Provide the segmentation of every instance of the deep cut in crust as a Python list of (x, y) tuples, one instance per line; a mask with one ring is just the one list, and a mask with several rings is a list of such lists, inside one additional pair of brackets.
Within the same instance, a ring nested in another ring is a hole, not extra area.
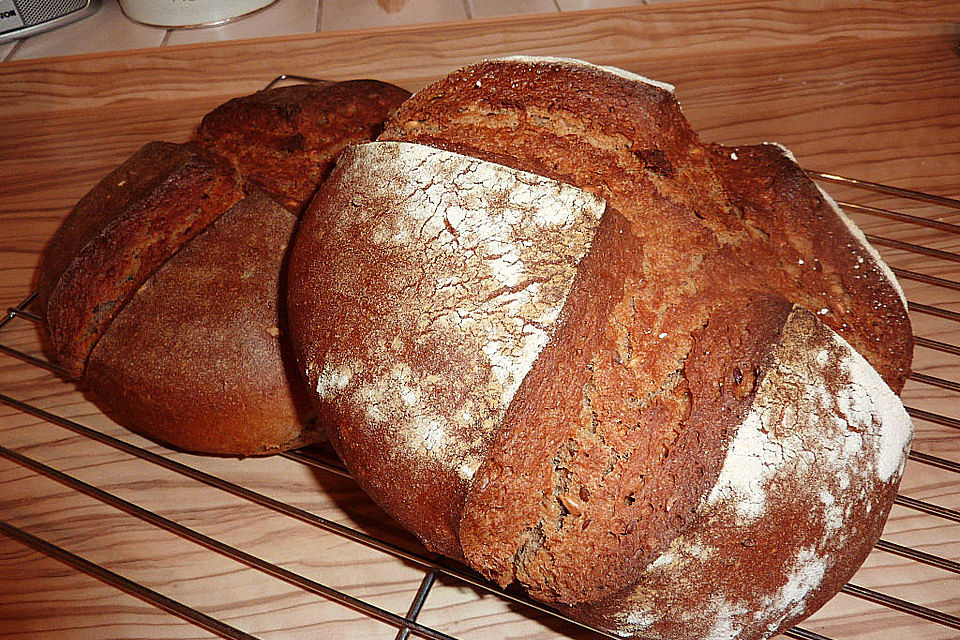
[[(61, 246), (58, 236), (71, 234), (73, 229), (88, 226), (88, 220), (76, 215), (69, 216), (53, 241), (55, 260), (66, 262), (56, 251), (76, 250), (56, 280), (45, 303), (48, 332), (59, 362), (71, 378), (81, 378), (91, 350), (119, 311), (161, 264), (243, 197), (239, 176), (225, 160), (188, 146), (173, 155), (174, 161), (158, 180), (153, 180), (152, 147), (148, 144), (96, 188), (97, 195), (104, 192), (103, 183), (113, 184), (113, 190), (125, 193), (108, 202), (104, 208), (111, 216), (103, 225), (98, 225), (75, 246)], [(142, 170), (150, 177), (142, 180), (135, 176)], [(52, 265), (41, 264), (41, 274)], [(129, 176), (117, 183), (117, 176)], [(84, 199), (80, 211), (88, 208)], [(143, 182), (151, 186), (141, 189)]]
[(874, 369), (847, 343), (800, 306), (793, 307), (776, 344), (766, 359), (749, 410), (735, 429), (719, 477), (687, 528), (656, 558), (638, 570), (630, 587), (589, 607), (574, 608), (576, 615), (625, 637), (696, 638), (769, 638), (815, 612), (851, 578), (870, 552), (879, 537), (896, 494), (912, 431), (910, 417)]
[(297, 213), (346, 144), (375, 137), (388, 113), (410, 94), (406, 90), (373, 80), (321, 83), (271, 90), (228, 102), (204, 119), (192, 144), (155, 142), (147, 145), (101, 181), (76, 206), (51, 241), (39, 269), (40, 301), (56, 360), (107, 413), (132, 430), (188, 451), (230, 455), (262, 455), (315, 442), (324, 437), (288, 350), (282, 294), (286, 248), (297, 224)]
[[(310, 239), (292, 256), (289, 301), (294, 340), (302, 345), (322, 345), (323, 351), (303, 350), (308, 382), (323, 401), (348, 395), (363, 401), (320, 408), (324, 422), (337, 423), (337, 438), (352, 445), (340, 448), (362, 486), (406, 526), (423, 531), (433, 548), (458, 557), (456, 508), (482, 459), (482, 451), (541, 348), (548, 341), (573, 280), (577, 263), (588, 250), (604, 207), (598, 199), (568, 185), (474, 159), (405, 143), (370, 143), (346, 151), (333, 175), (335, 187), (325, 191), (319, 205), (324, 213), (306, 217), (301, 236)], [(391, 484), (389, 467), (396, 461), (416, 456), (420, 472), (402, 478), (402, 485)]]
[(51, 292), (78, 252), (135, 201), (142, 199), (172, 172), (189, 159), (193, 152), (189, 146), (164, 142), (152, 142), (145, 145), (130, 158), (105, 177), (78, 201), (54, 236), (45, 248), (38, 274), (38, 293), (36, 302), (40, 310), (44, 312)]
[[(331, 420), (331, 441), (367, 491), (432, 549), (457, 557), (500, 584), (519, 582), (531, 595), (611, 632), (659, 638), (770, 637), (818, 608), (860, 564), (878, 535), (895, 493), (912, 428), (896, 396), (909, 372), (912, 338), (902, 293), (875, 253), (779, 145), (728, 148), (700, 142), (683, 117), (668, 85), (578, 61), (520, 58), (483, 62), (455, 72), (404, 102), (379, 138), (402, 146), (366, 145), (358, 153), (384, 166), (368, 175), (347, 155), (317, 195), (296, 242), (291, 270), (291, 331), (320, 412)], [(417, 317), (417, 306), (399, 293), (471, 284), (476, 273), (510, 273), (500, 252), (481, 257), (484, 270), (437, 269), (435, 260), (398, 259), (381, 248), (405, 229), (422, 229), (404, 240), (422, 249), (443, 238), (471, 257), (471, 246), (457, 246), (457, 224), (418, 227), (418, 215), (472, 225), (510, 200), (493, 187), (486, 193), (463, 188), (460, 174), (423, 171), (424, 162), (387, 162), (398, 147), (414, 158), (431, 158), (505, 176), (541, 175), (602, 199), (605, 214), (589, 232), (583, 256), (570, 247), (574, 273), (544, 342), (491, 426), (447, 429), (463, 402), (436, 391), (465, 385), (495, 397), (483, 384), (504, 341), (496, 330), (459, 350), (435, 348), (418, 322), (384, 323), (386, 318)], [(401, 444), (418, 439), (418, 415), (436, 416), (428, 433), (437, 448)], [(375, 385), (399, 394), (397, 409), (380, 416)], [(386, 362), (411, 364), (395, 376)], [(449, 482), (466, 463), (472, 472)], [(417, 205), (417, 193), (434, 194)]]
[[(912, 337), (905, 308), (897, 290), (868, 249), (856, 238), (817, 188), (779, 145), (725, 148), (701, 143), (684, 118), (673, 95), (660, 86), (641, 83), (598, 67), (558, 60), (534, 64), (524, 59), (492, 61), (467, 67), (422, 90), (402, 106), (379, 139), (413, 141), (455, 150), (566, 181), (602, 196), (633, 221), (646, 247), (657, 247), (657, 270), (686, 279), (687, 267), (695, 266), (694, 280), (704, 273), (731, 295), (743, 289), (774, 290), (820, 314), (829, 326), (857, 345), (896, 391), (903, 387), (912, 353)], [(690, 265), (684, 247), (697, 247), (712, 264)]]
[[(168, 261), (150, 279), (111, 324), (94, 349), (82, 383), (111, 417), (171, 446), (185, 450), (209, 453), (262, 455), (320, 439), (308, 396), (294, 367), (287, 343), (280, 285), (288, 245), (296, 225), (296, 217), (259, 191), (250, 193)], [(158, 403), (157, 398), (177, 399)]]

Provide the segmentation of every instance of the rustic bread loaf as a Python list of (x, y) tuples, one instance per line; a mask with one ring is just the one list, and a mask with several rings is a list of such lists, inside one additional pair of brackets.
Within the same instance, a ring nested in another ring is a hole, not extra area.
[(45, 315), (54, 358), (107, 412), (128, 428), (176, 447), (203, 453), (256, 455), (299, 446), (323, 437), (287, 348), (281, 286), (287, 246), (296, 225), (299, 204), (311, 195), (345, 145), (376, 136), (388, 114), (410, 93), (385, 83), (361, 81), (274, 89), (229, 102), (204, 119), (193, 144), (150, 143), (105, 178), (79, 202), (49, 244), (39, 269), (40, 306)]
[(162, 263), (243, 196), (239, 177), (227, 161), (189, 146), (154, 143), (147, 145), (98, 184), (69, 215), (47, 248), (40, 269), (40, 306), (46, 310), (48, 332), (59, 363), (73, 379), (80, 377), (90, 352), (105, 329), (126, 302)]
[(856, 570), (878, 537), (900, 478), (913, 427), (896, 395), (909, 372), (912, 337), (901, 291), (889, 270), (832, 201), (806, 178), (787, 151), (776, 145), (730, 148), (701, 143), (686, 122), (668, 85), (571, 60), (514, 58), (475, 64), (420, 91), (389, 120), (380, 141), (347, 150), (307, 211), (291, 257), (289, 305), (291, 337), (333, 444), (362, 487), (430, 548), (460, 559), (503, 585), (518, 581), (531, 595), (612, 633), (660, 638), (770, 637), (815, 610)]
[(297, 218), (264, 193), (252, 191), (168, 260), (147, 281), (111, 323), (93, 349), (82, 382), (109, 416), (169, 445), (185, 450), (209, 453), (259, 455), (308, 444), (323, 437), (286, 342), (280, 288), (282, 269)]

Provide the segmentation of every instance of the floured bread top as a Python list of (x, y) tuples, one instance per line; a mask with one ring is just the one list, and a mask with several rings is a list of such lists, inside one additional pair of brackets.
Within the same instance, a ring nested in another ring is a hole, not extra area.
[[(912, 431), (912, 423), (901, 403), (872, 367), (839, 335), (825, 328), (831, 339), (814, 352), (784, 351), (777, 368), (773, 369), (761, 383), (754, 404), (737, 430), (716, 483), (708, 497), (707, 505), (727, 501), (744, 523), (755, 521), (766, 512), (767, 486), (778, 472), (782, 474), (786, 466), (817, 464), (820, 473), (827, 472), (837, 482), (836, 491), (843, 492), (867, 477), (888, 483), (901, 472)], [(786, 401), (783, 389), (793, 390), (795, 396)], [(831, 505), (836, 502), (835, 497), (823, 501)], [(832, 523), (840, 516), (828, 518)]]
[[(455, 484), (468, 483), (482, 461), (481, 444), (500, 423), (512, 398), (550, 336), (570, 291), (579, 262), (588, 251), (605, 207), (603, 200), (577, 188), (551, 179), (419, 144), (382, 142), (359, 145), (346, 151), (331, 179), (337, 188), (326, 190), (325, 211), (334, 216), (323, 251), (333, 273), (328, 286), (332, 288), (331, 323), (342, 322), (336, 297), (363, 300), (363, 335), (331, 340), (320, 363), (306, 364), (319, 398), (353, 413), (357, 419), (344, 428), (375, 434), (382, 450), (370, 455), (431, 461), (433, 475), (456, 474)], [(354, 284), (353, 264), (382, 264), (362, 285)]]
[[(542, 177), (421, 145), (384, 142), (361, 145), (352, 150), (351, 167), (364, 175), (348, 176), (368, 183), (375, 196), (389, 202), (389, 206), (359, 209), (356, 216), (377, 212), (366, 221), (370, 242), (388, 251), (409, 254), (422, 268), (414, 283), (403, 282), (394, 295), (395, 306), (376, 324), (401, 326), (405, 335), (395, 337), (424, 345), (441, 341), (482, 356), (481, 368), (488, 372), (483, 385), (467, 391), (458, 411), (445, 418), (443, 409), (431, 405), (431, 388), (450, 383), (436, 378), (419, 365), (386, 355), (379, 342), (371, 342), (371, 350), (359, 356), (368, 363), (334, 363), (330, 357), (316, 382), (320, 398), (330, 399), (334, 391), (345, 387), (353, 369), (369, 369), (372, 361), (384, 364), (375, 375), (369, 376), (353, 391), (353, 398), (363, 404), (372, 423), (394, 422), (401, 415), (414, 424), (405, 445), (426, 451), (448, 452), (459, 447), (449, 432), (468, 430), (479, 420), (490, 429), (504, 411), (548, 337), (572, 283), (577, 264), (585, 253), (604, 208), (603, 201), (574, 187)], [(460, 472), (470, 476), (475, 469), (470, 464)]]
[[(796, 306), (788, 321), (772, 364), (760, 382), (750, 410), (737, 427), (717, 481), (698, 509), (700, 524), (676, 538), (670, 548), (647, 567), (629, 600), (633, 605), (622, 614), (620, 632), (626, 636), (654, 632), (661, 617), (650, 604), (657, 598), (669, 598), (697, 591), (700, 600), (709, 604), (687, 631), (687, 638), (765, 637), (780, 628), (782, 623), (803, 613), (827, 576), (837, 576), (837, 566), (862, 540), (858, 528), (883, 515), (888, 495), (902, 476), (913, 425), (901, 403), (875, 370), (846, 341), (807, 312)], [(749, 566), (758, 561), (771, 568), (767, 583), (714, 579), (732, 566)], [(803, 514), (804, 527), (789, 532), (775, 523), (789, 521), (794, 510)], [(698, 576), (699, 584), (687, 583), (685, 576)], [(757, 536), (776, 527), (777, 536)]]
[[(337, 324), (308, 372), (337, 425), (331, 439), (365, 490), (431, 548), (456, 557), (503, 585), (516, 581), (533, 597), (564, 608), (600, 628), (629, 632), (648, 624), (657, 637), (729, 636), (770, 596), (777, 612), (757, 624), (791, 621), (797, 597), (804, 603), (836, 590), (844, 572), (803, 563), (830, 553), (834, 563), (855, 567), (878, 534), (902, 458), (891, 444), (861, 452), (875, 442), (857, 431), (878, 427), (871, 393), (890, 394), (882, 385), (862, 394), (862, 377), (823, 325), (843, 334), (899, 389), (909, 364), (911, 333), (896, 295), (805, 174), (777, 149), (758, 145), (728, 149), (699, 142), (667, 87), (638, 76), (564, 58), (509, 58), (468, 66), (421, 90), (396, 111), (379, 139), (396, 143), (348, 152), (320, 194), (325, 240), (313, 247), (320, 326)], [(599, 226), (600, 201), (582, 233), (565, 226), (573, 212), (591, 209), (585, 192), (600, 194), (610, 205)], [(838, 522), (858, 525), (841, 553)], [(869, 415), (847, 435), (847, 413), (865, 411)], [(665, 570), (651, 585), (636, 576), (648, 567)], [(856, 495), (862, 476), (874, 485), (877, 496)], [(700, 525), (718, 513), (726, 520), (700, 534)], [(903, 429), (892, 426), (887, 442), (903, 444)], [(684, 612), (702, 613), (705, 623), (683, 620)], [(805, 348), (776, 346), (784, 335)], [(782, 385), (757, 386), (768, 373)], [(822, 444), (817, 420), (830, 421)], [(824, 464), (806, 459), (822, 447)], [(797, 325), (780, 332), (789, 314)], [(688, 565), (672, 562), (689, 551)], [(797, 460), (794, 439), (805, 446)]]

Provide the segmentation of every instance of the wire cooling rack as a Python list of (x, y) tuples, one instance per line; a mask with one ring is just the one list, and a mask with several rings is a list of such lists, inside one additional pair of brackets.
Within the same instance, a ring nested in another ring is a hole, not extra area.
[[(11, 525), (7, 516), (18, 513), (16, 496), (0, 496), (0, 532), (24, 546), (223, 639), (285, 636), (302, 621), (304, 607), (321, 607), (319, 637), (373, 637), (357, 619), (382, 622), (381, 635), (403, 640), (410, 636), (444, 640), (466, 637), (583, 638), (616, 637), (584, 626), (511, 590), (500, 590), (466, 568), (427, 552), (366, 502), (331, 450), (319, 446), (274, 457), (269, 473), (282, 464), (285, 477), (310, 477), (304, 488), (295, 480), (287, 492), (256, 474), (237, 473), (237, 469), (265, 461), (213, 459), (171, 451), (126, 432), (89, 407), (71, 385), (58, 379), (59, 369), (42, 355), (40, 319), (31, 309), (32, 296), (27, 296), (0, 320), (0, 402), (9, 409), (0, 418), (16, 428), (0, 429), (0, 455), (19, 482), (52, 481), (71, 495), (81, 495), (154, 529), (172, 534), (194, 549), (186, 554), (215, 554), (306, 596), (289, 609), (296, 622), (243, 631), (245, 602), (231, 602), (229, 591), (215, 604), (192, 604), (189, 588), (180, 599), (170, 580), (131, 579), (122, 561), (97, 561), (97, 540), (85, 546), (60, 534), (71, 527), (70, 508), (62, 511), (63, 519), (21, 517), (27, 524)], [(911, 486), (939, 496), (956, 498), (960, 469), (952, 443), (960, 436), (960, 419), (949, 410), (960, 406), (960, 344), (960, 280), (960, 201), (820, 172), (807, 172), (842, 195), (839, 204), (858, 221), (907, 289), (917, 345), (913, 373), (903, 395), (918, 432), (893, 517), (866, 565), (841, 592), (861, 602), (849, 607), (859, 627), (891, 628), (896, 638), (897, 616), (912, 616), (909, 628), (920, 637), (960, 637), (960, 510), (909, 494)], [(265, 514), (307, 528), (307, 537), (324, 541), (325, 550), (274, 541), (258, 542), (259, 554), (245, 550), (247, 543), (224, 541), (231, 536), (206, 534), (195, 511), (177, 512), (169, 501), (156, 503), (148, 486), (129, 498), (124, 483), (82, 479), (84, 468), (119, 464), (141, 478), (172, 473), (178, 491), (190, 496), (193, 486), (228, 497), (254, 530)], [(43, 462), (43, 452), (72, 438), (110, 452), (107, 462), (94, 462), (63, 471), (69, 456), (57, 458), (58, 465)], [(850, 614), (829, 614), (830, 604), (806, 623), (785, 633), (788, 637), (812, 640), (849, 638), (850, 625), (832, 625), (833, 618), (849, 620)], [(345, 552), (346, 569), (326, 579), (313, 567), (298, 562), (298, 556), (328, 557), (322, 568), (330, 572), (343, 548), (338, 541), (363, 548), (365, 561)], [(899, 586), (918, 581), (930, 586), (921, 602), (895, 595)], [(296, 497), (310, 491), (340, 496), (341, 501), (302, 505)], [(905, 577), (866, 587), (859, 579), (887, 566), (884, 574)], [(433, 597), (442, 599), (448, 612), (425, 621), (422, 615)], [(384, 558), (401, 567), (395, 581), (379, 579)], [(223, 582), (213, 573), (192, 580), (221, 590)], [(154, 555), (148, 546), (136, 551), (130, 565)], [(274, 545), (287, 551), (279, 561), (266, 559)], [(365, 589), (367, 584), (393, 584), (386, 594)], [(918, 531), (935, 531), (934, 540), (911, 534)], [(181, 571), (175, 560), (159, 571)], [(23, 431), (36, 435), (24, 444)]]

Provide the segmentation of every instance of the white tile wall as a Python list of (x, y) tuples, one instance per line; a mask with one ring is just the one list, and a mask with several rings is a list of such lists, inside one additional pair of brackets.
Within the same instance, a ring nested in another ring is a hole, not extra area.
[(468, 18), (463, 0), (406, 0), (402, 2), (394, 0), (393, 5), (399, 6), (399, 11), (389, 12), (376, 0), (321, 0), (320, 30), (325, 31), (357, 29), (462, 20)]
[(166, 35), (166, 30), (162, 28), (150, 27), (130, 21), (122, 12), (116, 0), (105, 0), (99, 11), (93, 15), (58, 29), (39, 34), (25, 39), (12, 52), (11, 59), (37, 58), (80, 53), (90, 53), (160, 46)]
[(347, 30), (440, 22), (508, 15), (572, 11), (641, 4), (663, 0), (277, 0), (275, 4), (252, 15), (218, 27), (191, 29), (167, 29), (142, 25), (127, 19), (120, 9), (117, 0), (104, 0), (102, 8), (93, 16), (59, 29), (12, 43), (0, 44), (0, 61), (205, 42), (310, 33), (317, 31)]
[(507, 15), (542, 13), (555, 12), (559, 10), (555, 0), (514, 0), (507, 2), (500, 0), (467, 0), (473, 18), (480, 18)]
[(251, 15), (217, 27), (171, 30), (164, 45), (172, 45), (240, 39), (247, 39), (267, 36), (296, 35), (316, 32), (319, 13), (318, 0), (278, 0), (275, 4)]

